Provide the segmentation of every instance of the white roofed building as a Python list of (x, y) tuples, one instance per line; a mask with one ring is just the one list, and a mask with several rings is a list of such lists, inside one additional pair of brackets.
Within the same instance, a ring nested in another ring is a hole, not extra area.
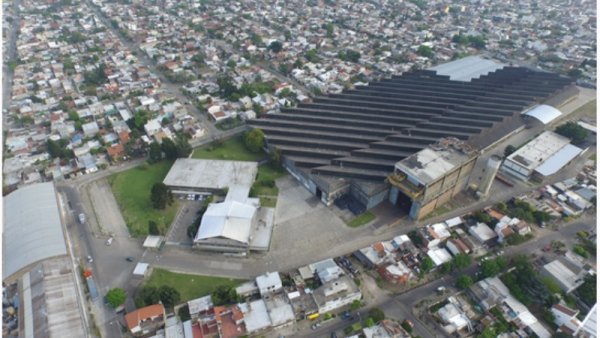
[(280, 276), (278, 272), (268, 272), (264, 274), (256, 277), (256, 283), (259, 289), (261, 296), (269, 295), (271, 293), (276, 292), (282, 289), (282, 282)]
[(221, 203), (211, 203), (204, 214), (199, 228), (194, 241), (194, 246), (201, 249), (209, 250), (239, 252), (247, 252), (250, 241), (250, 234), (253, 222), (256, 220), (257, 211), (257, 207), (252, 205), (242, 203), (235, 201), (229, 201)]

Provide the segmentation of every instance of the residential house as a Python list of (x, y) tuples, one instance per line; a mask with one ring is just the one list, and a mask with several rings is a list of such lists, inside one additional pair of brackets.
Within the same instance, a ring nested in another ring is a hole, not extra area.
[(314, 298), (320, 313), (325, 313), (341, 307), (350, 304), (355, 300), (360, 300), (362, 296), (359, 288), (350, 277), (344, 275), (337, 279), (326, 282), (321, 286), (314, 290), (312, 294)]
[(554, 318), (554, 322), (557, 326), (559, 331), (574, 337), (574, 333), (581, 327), (582, 323), (577, 317), (579, 310), (572, 309), (565, 305), (559, 304), (554, 304), (550, 309), (552, 314)]
[(125, 320), (130, 333), (137, 337), (148, 335), (164, 327), (166, 318), (165, 309), (162, 304), (155, 304), (138, 309), (125, 315)]
[(278, 272), (268, 272), (263, 275), (256, 277), (256, 284), (258, 287), (260, 293), (263, 297), (272, 293), (274, 293), (282, 289), (282, 282), (280, 276)]
[(244, 323), (244, 315), (237, 304), (229, 307), (222, 306), (218, 306), (214, 307), (214, 311), (215, 319), (217, 323), (219, 337), (224, 338), (235, 338), (240, 337), (246, 335), (246, 329)]

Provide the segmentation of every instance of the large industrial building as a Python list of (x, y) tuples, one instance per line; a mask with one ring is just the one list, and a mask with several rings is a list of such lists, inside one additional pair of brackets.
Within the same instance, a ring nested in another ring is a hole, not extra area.
[(478, 57), (470, 57), (426, 70), (413, 71), (377, 81), (337, 94), (317, 97), (310, 103), (301, 103), (295, 108), (285, 108), (278, 113), (250, 121), (250, 125), (264, 131), (268, 148), (279, 150), (283, 164), (294, 177), (325, 204), (342, 204), (355, 212), (372, 208), (390, 197), (390, 185), (386, 180), (394, 171), (397, 163), (446, 137), (452, 137), (468, 143), (476, 150), (481, 150), (497, 142), (525, 125), (521, 113), (541, 103), (557, 104), (578, 93), (572, 80), (559, 75), (523, 67), (507, 66)]
[(84, 337), (87, 331), (82, 317), (86, 316), (82, 297), (78, 289), (74, 266), (68, 254), (56, 191), (52, 183), (40, 183), (23, 187), (11, 193), (4, 198), (3, 261), (3, 283), (9, 287), (4, 288), (3, 299), (9, 300), (16, 313), (9, 323), (16, 323), (16, 329), (19, 337)]

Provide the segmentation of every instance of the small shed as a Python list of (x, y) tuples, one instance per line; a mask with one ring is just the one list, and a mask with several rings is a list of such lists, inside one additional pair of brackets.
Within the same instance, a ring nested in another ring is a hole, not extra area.
[(137, 264), (133, 272), (134, 277), (138, 277), (142, 278), (146, 277), (149, 270), (149, 264), (147, 263), (137, 263)]
[(162, 236), (158, 236), (151, 235), (147, 236), (143, 244), (143, 247), (146, 248), (158, 249), (161, 246), (163, 238)]

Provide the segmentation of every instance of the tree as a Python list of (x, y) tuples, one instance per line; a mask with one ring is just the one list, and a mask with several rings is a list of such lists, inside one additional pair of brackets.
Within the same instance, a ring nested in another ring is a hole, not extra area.
[(362, 305), (361, 301), (356, 299), (351, 304), (350, 310), (353, 311), (355, 311), (359, 309)]
[(487, 326), (478, 337), (479, 338), (496, 338), (497, 334), (496, 335), (496, 330), (494, 326)]
[(581, 300), (589, 306), (591, 306), (596, 303), (597, 299), (597, 285), (596, 281), (597, 277), (596, 274), (589, 274), (584, 277), (584, 283), (577, 288), (575, 292), (580, 298)]
[(372, 327), (375, 326), (376, 323), (374, 319), (370, 317), (366, 319), (364, 323), (364, 326), (368, 327)]
[(158, 290), (156, 287), (152, 286), (144, 286), (139, 289), (138, 294), (136, 299), (136, 303), (137, 305), (139, 299), (140, 305), (140, 307), (156, 304), (158, 303), (160, 299), (159, 297)]
[(148, 233), (151, 235), (160, 235), (160, 232), (158, 228), (158, 224), (154, 221), (150, 220), (148, 224)]
[(178, 153), (176, 144), (169, 138), (164, 138), (162, 141), (161, 145), (161, 149), (164, 153), (166, 158), (172, 160), (176, 159), (178, 157)]
[(259, 153), (262, 148), (264, 144), (265, 136), (262, 130), (256, 128), (247, 132), (244, 136), (244, 144), (248, 150), (254, 153)]
[(507, 145), (504, 150), (504, 156), (507, 157), (511, 154), (513, 153), (518, 149), (515, 146), (511, 145)]
[(158, 182), (153, 185), (151, 192), (151, 198), (152, 204), (155, 209), (165, 209), (167, 205), (170, 205), (173, 201), (172, 193), (165, 184), (161, 182)]
[(212, 294), (212, 297), (214, 305), (218, 306), (222, 305), (235, 303), (239, 301), (239, 297), (233, 287), (224, 285), (219, 285)]
[(489, 223), (492, 221), (491, 215), (490, 217), (486, 212), (478, 211), (474, 213), (473, 212), (473, 217), (479, 222), (488, 224)]
[(317, 50), (315, 49), (311, 49), (306, 52), (304, 56), (309, 61), (315, 63), (319, 62), (320, 60), (319, 56), (317, 54)]
[(229, 98), (233, 93), (237, 92), (237, 88), (234, 84), (232, 78), (228, 76), (221, 76), (217, 78), (217, 83), (219, 87), (219, 93), (221, 97), (225, 98)]
[(469, 288), (473, 283), (471, 276), (463, 274), (457, 278), (456, 285), (459, 288), (464, 290), (465, 289)]
[(489, 259), (491, 260), (486, 260), (482, 262), (481, 263), (481, 269), (480, 267), (481, 274), (483, 278), (491, 277), (497, 275), (500, 271), (498, 265), (495, 260)]
[(178, 315), (181, 321), (184, 322), (191, 319), (191, 317), (189, 311), (189, 307), (190, 306), (186, 305), (181, 307), (180, 308), (178, 311)]
[(118, 308), (120, 306), (125, 303), (126, 297), (126, 291), (120, 288), (114, 288), (110, 290), (106, 294), (105, 298), (107, 303), (114, 309)]
[(201, 66), (203, 65), (205, 60), (204, 61), (204, 56), (202, 54), (198, 53), (199, 54), (195, 54), (191, 59), (197, 66)]
[(409, 333), (411, 333), (413, 329), (409, 322), (405, 320), (401, 323), (401, 327), (407, 331)]
[(374, 323), (378, 323), (385, 319), (385, 315), (384, 311), (379, 308), (374, 308), (369, 311), (369, 316), (376, 322)]
[(194, 239), (196, 235), (198, 230), (198, 226), (196, 224), (192, 224), (188, 226), (187, 231), (187, 235), (192, 239)]
[(426, 272), (430, 271), (434, 266), (434, 263), (432, 259), (428, 256), (427, 256), (422, 259), (420, 267), (421, 271)]
[(167, 285), (162, 285), (158, 290), (159, 297), (161, 301), (166, 308), (171, 308), (175, 305), (180, 301), (180, 294), (176, 289), (172, 287)]
[(533, 212), (533, 216), (538, 224), (540, 225), (549, 221), (551, 217), (549, 213), (543, 211), (537, 210)]
[(468, 254), (462, 253), (458, 253), (453, 259), (453, 264), (455, 268), (460, 270), (469, 267), (471, 264), (471, 258)]
[(420, 45), (418, 48), (417, 53), (422, 56), (427, 57), (429, 58), (433, 56), (433, 52), (431, 48), (425, 45)]
[(277, 41), (274, 41), (269, 44), (268, 49), (272, 51), (274, 53), (279, 53), (282, 49), (283, 47), (281, 42)]
[(573, 144), (581, 144), (588, 137), (588, 133), (586, 129), (585, 129), (575, 122), (570, 121), (556, 128), (555, 132), (566, 137), (570, 138)]
[(162, 158), (161, 146), (155, 141), (150, 144), (149, 149), (149, 161), (150, 163), (154, 163), (160, 161)]
[(192, 152), (193, 150), (186, 136), (182, 134), (178, 134), (176, 138), (176, 142), (175, 146), (176, 146), (177, 157), (180, 158), (185, 158), (189, 156)]

